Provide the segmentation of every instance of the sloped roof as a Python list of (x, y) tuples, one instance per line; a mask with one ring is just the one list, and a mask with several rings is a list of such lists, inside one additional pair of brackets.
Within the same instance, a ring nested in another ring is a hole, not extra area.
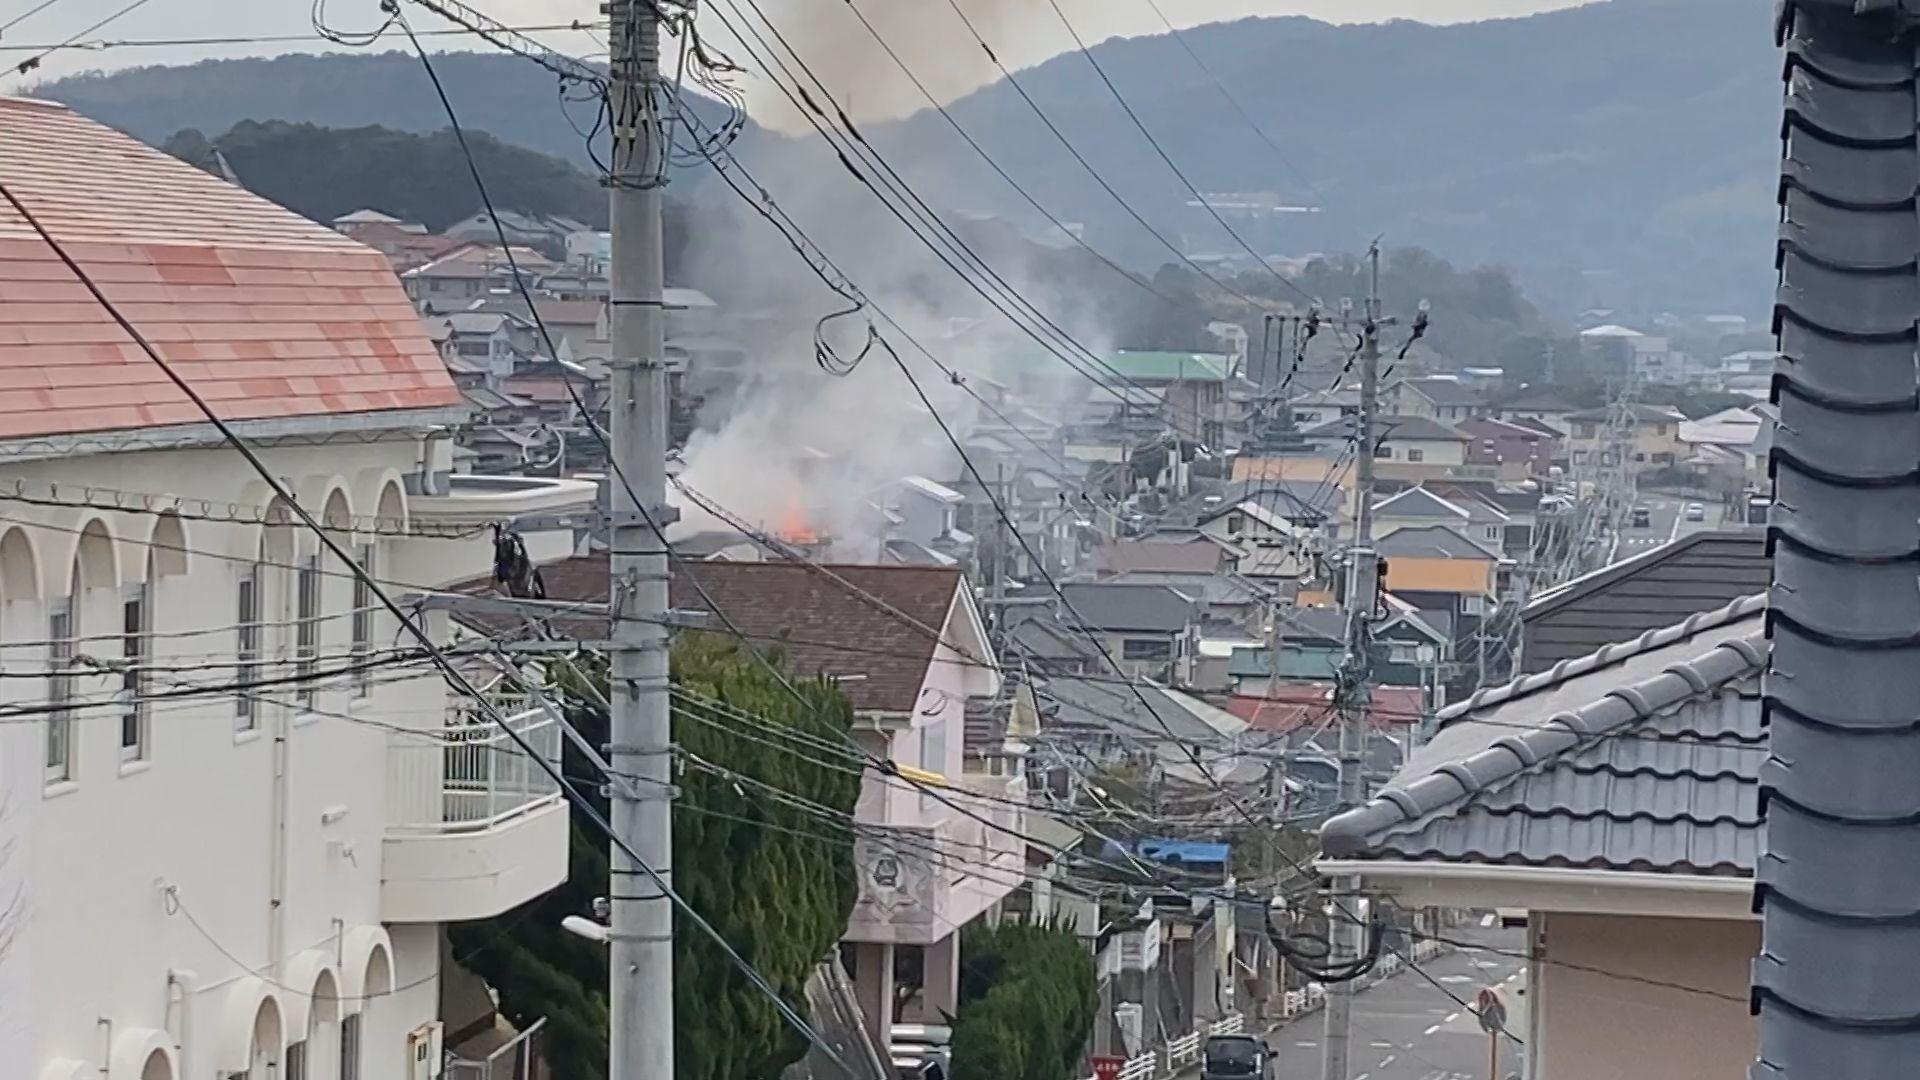
[(1374, 548), (1383, 556), (1400, 556), (1418, 558), (1435, 558), (1491, 560), (1500, 556), (1443, 524), (1422, 527), (1398, 529), (1384, 538), (1375, 541)]
[(1415, 390), (1428, 398), (1437, 405), (1477, 405), (1481, 403), (1481, 396), (1460, 380), (1451, 378), (1430, 377), (1403, 380), (1399, 385)]
[[(1433, 441), (1466, 442), (1471, 438), (1455, 428), (1426, 417), (1401, 415), (1385, 415), (1377, 418), (1374, 427), (1376, 440), (1382, 442), (1405, 441)], [(1351, 438), (1358, 431), (1358, 418), (1354, 416), (1343, 416), (1305, 430), (1304, 435), (1319, 438), (1342, 437)]]
[[(225, 420), (260, 420), (459, 406), (462, 400), (384, 255), (52, 102), (0, 97), (0, 178), (134, 325)], [(202, 424), (204, 415), (181, 393), (13, 208), (0, 203), (0, 439)]]
[[(1625, 407), (1636, 424), (1679, 423), (1685, 419), (1684, 415), (1671, 407), (1650, 405), (1642, 403), (1630, 403)], [(1571, 414), (1566, 419), (1603, 423), (1611, 422), (1616, 413), (1614, 407), (1604, 407)]]
[[(1267, 733), (1288, 733), (1332, 719), (1338, 715), (1333, 705), (1334, 684), (1330, 682), (1286, 681), (1271, 686), (1267, 695), (1234, 695), (1225, 702), (1228, 711), (1246, 721), (1250, 730)], [(1374, 685), (1371, 690), (1366, 718), (1372, 727), (1384, 730), (1409, 728), (1421, 718), (1422, 692), (1417, 688)]]
[(1211, 574), (1221, 570), (1226, 558), (1224, 549), (1213, 541), (1203, 540), (1188, 542), (1119, 541), (1103, 545), (1094, 551), (1095, 564), (1102, 573), (1119, 575), (1135, 571), (1179, 572)]
[(1223, 354), (1162, 351), (1121, 350), (1104, 357), (1104, 364), (1128, 379), (1139, 381), (1219, 381), (1225, 379), (1231, 360)]
[[(1185, 628), (1195, 611), (1194, 600), (1166, 586), (1102, 583), (1069, 583), (1060, 588), (1068, 603), (1087, 628), (1110, 631), (1138, 631), (1158, 633), (1176, 633)], [(1073, 617), (1062, 615), (1062, 623), (1073, 629)]]
[(1039, 682), (1034, 689), (1045, 716), (1043, 726), (1104, 730), (1124, 738), (1163, 739), (1171, 737), (1186, 741), (1226, 741), (1246, 730), (1245, 721), (1193, 695), (1144, 682), (1123, 684), (1107, 676), (1086, 677), (1054, 676)]
[(1624, 326), (1615, 324), (1609, 324), (1582, 331), (1579, 335), (1584, 338), (1638, 338), (1646, 336), (1641, 332)]
[(1913, 1072), (1920, 1002), (1913, 964), (1920, 824), (1912, 817), (1914, 765), (1920, 737), (1910, 724), (1920, 663), (1913, 645), (1916, 502), (1920, 496), (1911, 450), (1920, 431), (1915, 409), (1916, 235), (1913, 194), (1920, 185), (1912, 119), (1916, 92), (1914, 4), (1787, 0), (1777, 12), (1787, 54), (1774, 326), (1785, 359), (1772, 374), (1780, 416), (1771, 458), (1776, 494), (1769, 530), (1775, 561), (1769, 629), (1773, 668), (1764, 686), (1773, 754), (1766, 767), (1767, 838), (1755, 892), (1766, 947), (1753, 965), (1753, 997), (1761, 1020), (1755, 1077), (1890, 1076)]
[(1467, 521), (1470, 515), (1467, 510), (1450, 502), (1421, 486), (1415, 486), (1374, 504), (1374, 514), (1397, 517), (1430, 517)]
[(1760, 840), (1759, 783), (1766, 746), (1755, 683), (1767, 660), (1762, 597), (1753, 597), (1569, 663), (1547, 677), (1529, 677), (1482, 693), (1442, 714), (1443, 728), (1375, 798), (1326, 822), (1322, 845), (1330, 858), (1496, 864), (1745, 877), (1754, 874)]
[[(786, 562), (675, 561), (669, 599), (676, 611), (720, 610), (755, 648), (782, 651), (792, 671), (809, 676), (862, 676), (840, 684), (856, 711), (898, 713), (915, 709), (939, 639), (973, 652), (974, 663), (988, 662), (980, 643), (970, 642), (964, 630), (971, 613), (963, 578), (958, 569), (914, 566), (842, 565), (813, 566)], [(541, 568), (549, 599), (598, 604), (608, 601), (609, 563), (602, 554), (564, 559)], [(606, 636), (605, 619), (570, 617), (564, 620), (567, 633), (589, 638)], [(462, 617), (496, 633), (517, 629), (525, 620), (492, 615)], [(491, 592), (491, 579), (478, 579), (455, 588), (465, 593)]]
[(1771, 570), (1763, 533), (1755, 529), (1694, 532), (1536, 595), (1521, 612), (1525, 645), (1522, 651), (1523, 670), (1536, 672), (1587, 653), (1621, 637), (1669, 625), (1695, 612), (1711, 609), (1767, 588)]

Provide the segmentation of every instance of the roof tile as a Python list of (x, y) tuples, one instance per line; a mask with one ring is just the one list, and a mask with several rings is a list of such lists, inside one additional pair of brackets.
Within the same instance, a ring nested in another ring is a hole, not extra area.
[[(381, 409), (453, 407), (460, 400), (385, 256), (57, 105), (0, 98), (0, 182), (25, 203), (166, 360), (194, 362), (181, 373), (233, 420)], [(44, 387), (53, 392), (25, 412), (17, 395), (1, 403), (0, 437), (11, 438), (192, 422), (191, 402), (152, 367), (149, 359), (28, 225), (9, 209), (0, 210), (0, 357), (1, 387)], [(353, 358), (370, 354), (396, 358), (405, 383), (371, 375)], [(346, 393), (323, 394), (312, 378), (338, 376)], [(298, 391), (286, 380), (295, 374), (310, 377)]]

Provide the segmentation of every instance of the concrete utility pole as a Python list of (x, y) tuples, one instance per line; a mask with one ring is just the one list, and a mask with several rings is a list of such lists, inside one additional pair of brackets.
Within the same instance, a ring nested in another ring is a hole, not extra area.
[[(1345, 668), (1340, 679), (1339, 795), (1341, 810), (1359, 806), (1365, 799), (1363, 765), (1369, 695), (1373, 615), (1378, 589), (1378, 555), (1372, 546), (1375, 422), (1377, 410), (1382, 317), (1379, 292), (1380, 254), (1377, 242), (1369, 249), (1370, 283), (1362, 324), (1359, 414), (1356, 419), (1356, 527), (1348, 555), (1348, 645)], [(1329, 967), (1336, 969), (1359, 958), (1363, 929), (1357, 909), (1360, 879), (1345, 876), (1332, 882)], [(1325, 1008), (1324, 1080), (1348, 1080), (1353, 982), (1347, 979), (1329, 984)]]
[[(671, 814), (669, 655), (665, 619), (669, 604), (667, 550), (661, 530), (674, 517), (666, 502), (667, 390), (665, 359), (662, 189), (666, 182), (666, 143), (661, 106), (658, 11), (648, 0), (609, 0), (612, 156), (610, 169), (612, 398), (609, 405), (615, 477), (611, 486), (610, 610), (621, 615), (610, 626), (610, 743), (612, 824), (617, 837), (670, 882)], [(665, 892), (615, 845), (611, 854), (610, 933), (610, 1080), (670, 1080), (675, 1074), (673, 1048), (673, 906)]]

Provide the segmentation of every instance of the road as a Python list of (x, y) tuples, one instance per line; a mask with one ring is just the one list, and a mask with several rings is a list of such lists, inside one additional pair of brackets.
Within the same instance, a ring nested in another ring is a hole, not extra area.
[[(1692, 533), (1718, 527), (1724, 510), (1718, 502), (1701, 497), (1691, 497), (1655, 492), (1642, 493), (1637, 504), (1649, 509), (1650, 525), (1644, 528), (1626, 527), (1614, 554), (1614, 560), (1629, 558)], [(1705, 520), (1698, 522), (1686, 521), (1683, 509), (1690, 502), (1699, 502), (1705, 510)]]
[[(1409, 969), (1355, 995), (1350, 1080), (1484, 1080), (1489, 1064), (1489, 1041), (1474, 1015), (1447, 993), (1471, 1003), (1481, 988), (1497, 984), (1506, 992), (1509, 1011), (1508, 1029), (1525, 1039), (1524, 961), (1508, 955), (1455, 949), (1420, 965), (1434, 982)], [(1276, 1030), (1268, 1039), (1278, 1057), (1274, 1080), (1322, 1080), (1324, 1015), (1316, 1011)], [(1505, 953), (1525, 952), (1525, 931), (1461, 929), (1445, 934), (1449, 939), (1485, 943)], [(1500, 1080), (1520, 1072), (1517, 1045), (1502, 1039)]]

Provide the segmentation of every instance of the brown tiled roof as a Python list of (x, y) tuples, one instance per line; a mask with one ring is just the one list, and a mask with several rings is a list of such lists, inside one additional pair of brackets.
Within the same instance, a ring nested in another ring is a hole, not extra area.
[[(245, 420), (456, 406), (462, 401), (385, 256), (54, 103), (0, 97), (0, 178), (134, 324), (226, 420)], [(204, 422), (204, 418), (12, 208), (0, 202), (0, 439), (73, 434)]]
[[(677, 562), (669, 591), (676, 611), (708, 610), (695, 580), (717, 607), (755, 647), (783, 650), (792, 670), (807, 675), (863, 676), (846, 680), (841, 686), (857, 711), (908, 712), (915, 709), (938, 638), (945, 636), (948, 617), (964, 581), (958, 569), (914, 566), (831, 565), (817, 569), (798, 563), (713, 562)], [(541, 568), (549, 599), (604, 604), (608, 594), (608, 562), (604, 555), (576, 556)], [(509, 622), (492, 617), (473, 619), (494, 630), (510, 629)], [(457, 587), (464, 592), (487, 591), (488, 581)], [(725, 624), (713, 619), (713, 630), (725, 632)]]

